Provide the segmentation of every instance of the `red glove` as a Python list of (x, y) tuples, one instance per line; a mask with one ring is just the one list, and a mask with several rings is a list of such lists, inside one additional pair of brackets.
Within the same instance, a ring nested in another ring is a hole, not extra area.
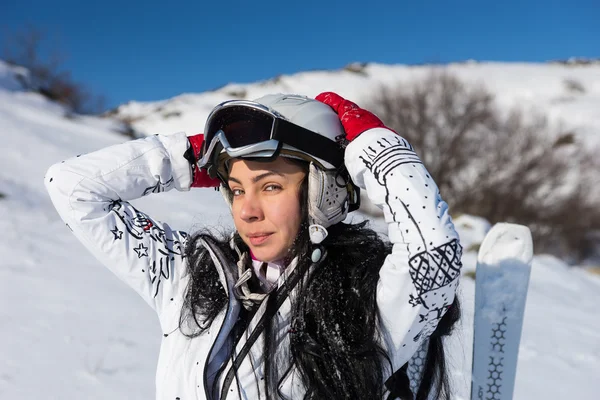
[(200, 155), (204, 138), (203, 134), (196, 134), (188, 137), (190, 147), (186, 153), (186, 158), (193, 164), (193, 181), (191, 187), (216, 187), (220, 185), (220, 180), (216, 178), (210, 178), (207, 171), (204, 169), (199, 169), (197, 165)]
[(359, 135), (367, 130), (379, 127), (388, 129), (378, 117), (372, 113), (360, 107), (351, 101), (347, 100), (335, 93), (331, 92), (324, 92), (315, 97), (315, 99), (331, 107), (338, 115), (345, 131), (347, 140), (352, 141)]

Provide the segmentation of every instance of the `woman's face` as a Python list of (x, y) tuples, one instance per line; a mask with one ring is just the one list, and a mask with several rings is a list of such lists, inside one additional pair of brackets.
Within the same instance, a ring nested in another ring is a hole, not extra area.
[(237, 159), (232, 162), (229, 174), (228, 184), (233, 194), (232, 211), (235, 226), (241, 237), (257, 259), (268, 262), (283, 259), (288, 253), (298, 233), (302, 219), (299, 199), (301, 184), (306, 174), (301, 166), (290, 162), (279, 156), (274, 162), (260, 162)]

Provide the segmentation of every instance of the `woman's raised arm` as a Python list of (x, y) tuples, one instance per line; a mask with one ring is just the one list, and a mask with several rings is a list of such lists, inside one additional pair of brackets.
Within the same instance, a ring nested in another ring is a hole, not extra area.
[(182, 280), (184, 271), (183, 262), (186, 234), (172, 229), (169, 225), (155, 220), (132, 206), (129, 201), (153, 193), (165, 192), (174, 188), (183, 191), (189, 190), (193, 182), (192, 164), (183, 155), (190, 147), (190, 140), (196, 145), (202, 140), (201, 134), (189, 140), (183, 132), (169, 136), (156, 135), (112, 146), (58, 163), (50, 167), (45, 177), (45, 184), (54, 205), (62, 219), (89, 251), (114, 273), (143, 297), (159, 314), (172, 298), (183, 291), (185, 286)]
[(365, 190), (370, 200), (383, 210), (388, 229), (389, 238), (393, 245), (392, 253), (388, 255), (381, 269), (377, 292), (377, 301), (383, 325), (383, 332), (392, 358), (394, 370), (405, 364), (435, 329), (439, 321), (453, 303), (460, 273), (462, 248), (450, 216), (447, 205), (443, 200), (436, 184), (409, 143), (399, 135), (387, 128), (375, 115), (332, 93), (318, 95), (317, 99), (333, 107), (338, 113), (351, 143), (347, 147), (345, 153), (345, 163), (354, 183)]

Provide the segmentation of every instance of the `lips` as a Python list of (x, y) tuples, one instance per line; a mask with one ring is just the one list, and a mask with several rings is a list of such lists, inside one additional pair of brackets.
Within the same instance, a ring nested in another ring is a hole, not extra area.
[(255, 233), (249, 234), (247, 235), (251, 244), (255, 246), (261, 245), (262, 244), (267, 241), (272, 234), (273, 233), (261, 232), (259, 233)]

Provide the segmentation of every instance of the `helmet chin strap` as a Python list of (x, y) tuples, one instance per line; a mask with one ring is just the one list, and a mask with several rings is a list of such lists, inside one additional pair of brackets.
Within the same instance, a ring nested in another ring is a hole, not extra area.
[[(234, 293), (237, 298), (247, 310), (251, 310), (256, 305), (260, 304), (265, 298), (276, 286), (277, 282), (286, 269), (293, 260), (289, 261), (284, 259), (270, 262), (265, 262), (257, 259), (250, 249), (247, 253), (241, 251), (235, 243), (233, 235), (230, 241), (230, 247), (236, 251), (238, 258), (236, 265), (238, 269), (238, 279), (233, 288)], [(313, 250), (311, 254), (311, 259), (312, 263), (318, 263), (323, 257), (325, 252), (320, 244), (328, 235), (327, 229), (320, 225), (314, 224), (309, 227), (310, 240), (313, 244)], [(262, 293), (253, 292), (248, 285), (248, 281), (255, 275), (261, 283)], [(248, 256), (251, 256), (251, 267), (248, 267)]]

